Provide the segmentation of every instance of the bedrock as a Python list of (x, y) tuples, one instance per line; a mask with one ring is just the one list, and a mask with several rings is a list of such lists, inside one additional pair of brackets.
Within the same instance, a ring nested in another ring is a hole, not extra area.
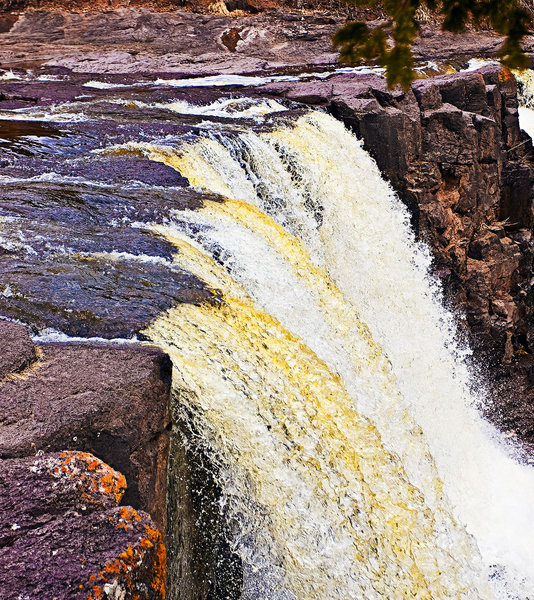
[(33, 344), (25, 326), (0, 320), (0, 497), (0, 597), (6, 600), (24, 597), (161, 600), (165, 597), (166, 555), (164, 543), (170, 427), (169, 405), (171, 366), (169, 358), (160, 350), (135, 344), (111, 345), (89, 343)]
[(357, 134), (409, 209), (417, 235), (429, 244), (434, 254), (434, 269), (455, 304), (465, 316), (474, 347), (486, 349), (507, 363), (514, 351), (521, 348), (534, 351), (532, 267), (534, 248), (531, 230), (533, 222), (532, 191), (534, 178), (532, 140), (519, 126), (516, 81), (510, 72), (498, 66), (489, 66), (478, 70), (417, 80), (407, 92), (400, 89), (389, 90), (383, 76), (339, 74), (320, 82), (283, 82), (263, 86), (257, 93), (301, 102), (314, 107), (323, 107), (341, 120)]

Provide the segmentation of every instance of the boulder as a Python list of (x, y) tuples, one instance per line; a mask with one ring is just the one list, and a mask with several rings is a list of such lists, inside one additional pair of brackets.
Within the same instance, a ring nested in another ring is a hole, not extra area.
[(0, 384), (0, 459), (32, 456), (40, 451), (79, 450), (90, 452), (124, 474), (128, 483), (124, 502), (151, 514), (160, 529), (165, 532), (166, 506), (166, 474), (168, 450), (169, 402), (171, 371), (170, 359), (158, 349), (136, 345), (115, 346), (81, 343), (57, 343), (38, 346), (40, 358), (33, 369), (22, 377), (4, 379)]
[(162, 600), (165, 596), (166, 555), (160, 534), (147, 514), (127, 506), (118, 506), (126, 486), (125, 478), (94, 456), (81, 452), (62, 452), (17, 459), (0, 460), (0, 511), (2, 518), (0, 530), (0, 596), (5, 600), (17, 600), (21, 598), (61, 598), (71, 600), (83, 599)]

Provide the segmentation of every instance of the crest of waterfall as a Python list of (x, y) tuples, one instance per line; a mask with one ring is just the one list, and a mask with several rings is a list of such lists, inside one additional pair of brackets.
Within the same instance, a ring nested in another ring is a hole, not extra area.
[[(428, 275), (430, 257), (426, 248), (414, 241), (406, 212), (358, 140), (327, 114), (312, 112), (263, 132), (229, 130), (207, 133), (177, 148), (132, 143), (125, 150), (140, 152), (174, 167), (195, 186), (227, 196), (226, 202), (206, 202), (203, 210), (174, 212), (166, 225), (152, 227), (177, 245), (175, 261), (221, 291), (222, 303), (211, 306), (179, 306), (159, 318), (145, 333), (169, 352), (175, 365), (177, 389), (192, 390), (190, 411), (204, 437), (202, 443), (220, 467), (223, 500), (238, 527), (231, 541), (245, 564), (245, 598), (455, 598), (528, 597), (533, 578), (534, 526), (524, 506), (534, 500), (534, 473), (507, 454), (491, 427), (479, 417), (464, 360), (467, 351), (457, 343), (454, 318), (442, 307), (440, 289)], [(486, 585), (491, 569), (493, 592)]]

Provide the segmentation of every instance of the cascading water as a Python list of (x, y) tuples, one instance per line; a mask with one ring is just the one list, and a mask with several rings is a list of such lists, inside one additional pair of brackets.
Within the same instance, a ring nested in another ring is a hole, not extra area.
[(519, 72), (515, 72), (515, 76), (518, 84), (519, 116), (520, 127), (525, 130), (531, 137), (534, 135), (534, 71), (530, 69), (526, 69)]
[(245, 578), (243, 598), (333, 599), (338, 598), (527, 598), (534, 587), (534, 527), (524, 505), (534, 499), (534, 473), (507, 455), (490, 426), (478, 417), (461, 346), (456, 345), (454, 319), (442, 308), (439, 288), (428, 275), (429, 257), (425, 248), (414, 241), (405, 211), (357, 140), (334, 119), (322, 113), (312, 112), (264, 131), (213, 130), (177, 148), (131, 143), (116, 151), (136, 151), (174, 167), (196, 186), (231, 198), (223, 203), (206, 201), (203, 210), (173, 212), (167, 225), (151, 227), (177, 246), (176, 262), (222, 292), (220, 304), (176, 307), (156, 320), (145, 333), (169, 352), (175, 364), (175, 389), (191, 391), (187, 413), (202, 434), (202, 446), (217, 465), (226, 512), (234, 524), (231, 544), (242, 560)]

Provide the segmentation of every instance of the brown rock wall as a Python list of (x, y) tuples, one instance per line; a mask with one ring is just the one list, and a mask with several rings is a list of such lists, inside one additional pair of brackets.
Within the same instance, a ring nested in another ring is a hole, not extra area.
[(432, 247), (435, 258), (434, 268), (455, 303), (466, 316), (468, 328), (474, 339), (474, 348), (495, 350), (501, 359), (508, 361), (513, 351), (523, 348), (533, 352), (531, 286), (533, 253), (531, 229), (533, 224), (532, 186), (534, 179), (531, 139), (519, 129), (516, 81), (509, 71), (493, 66), (475, 71), (416, 81), (408, 92), (387, 89), (384, 78), (377, 76), (336, 75), (323, 82), (302, 83), (283, 82), (266, 86), (260, 92), (326, 108), (339, 118), (360, 137), (384, 174), (410, 210), (416, 233)]

